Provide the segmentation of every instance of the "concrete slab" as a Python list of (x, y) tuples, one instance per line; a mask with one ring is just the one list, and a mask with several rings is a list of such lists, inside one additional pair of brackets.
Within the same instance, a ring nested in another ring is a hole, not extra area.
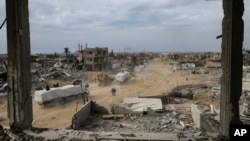
[(91, 111), (91, 100), (89, 100), (85, 105), (84, 104), (82, 108), (81, 106), (81, 109), (74, 114), (72, 120), (72, 128), (77, 129), (81, 128), (80, 127), (85, 121), (88, 117)]
[(161, 100), (162, 99), (154, 98), (139, 98), (129, 97), (125, 97), (123, 101), (124, 101), (125, 108), (133, 111), (137, 111), (139, 112), (146, 111), (149, 106), (152, 110), (161, 110), (163, 107)]

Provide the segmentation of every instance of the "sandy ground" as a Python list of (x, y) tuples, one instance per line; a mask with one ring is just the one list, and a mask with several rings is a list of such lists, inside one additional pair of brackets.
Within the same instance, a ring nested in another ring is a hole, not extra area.
[[(148, 64), (144, 70), (135, 74), (137, 75), (123, 84), (121, 84), (114, 82), (109, 86), (104, 87), (98, 86), (98, 84), (93, 81), (89, 82), (90, 86), (90, 98), (95, 101), (100, 105), (104, 106), (110, 110), (112, 104), (116, 103), (122, 105), (124, 97), (133, 97), (155, 95), (160, 95), (168, 92), (178, 85), (192, 84), (193, 85), (203, 83), (207, 83), (208, 78), (200, 75), (192, 75), (190, 70), (182, 70), (174, 72), (172, 70), (172, 66), (167, 62), (163, 62), (159, 60), (154, 60)], [(33, 100), (33, 126), (38, 127), (57, 128), (62, 129), (68, 127), (71, 123), (72, 117), (76, 110), (78, 101), (78, 108), (83, 104), (83, 100), (81, 99), (71, 101), (64, 104), (60, 104), (59, 102), (52, 103), (48, 105), (44, 106), (39, 105)], [(4, 120), (0, 121), (0, 125), (8, 126), (7, 112), (7, 103), (5, 97), (0, 97), (0, 114), (4, 115)], [(111, 88), (116, 88), (117, 92), (115, 96), (112, 96), (111, 92)]]

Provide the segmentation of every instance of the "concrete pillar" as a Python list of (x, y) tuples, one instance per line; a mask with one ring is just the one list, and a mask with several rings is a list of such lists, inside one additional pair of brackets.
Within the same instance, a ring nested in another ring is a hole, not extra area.
[(240, 124), (241, 122), (239, 118), (239, 99), (241, 95), (242, 89), (242, 63), (243, 59), (242, 54), (242, 47), (243, 39), (244, 23), (242, 18), (244, 10), (244, 5), (243, 0), (223, 0), (223, 4), (224, 16), (222, 23), (222, 72), (223, 70), (221, 87), (220, 114), (220, 124), (221, 134), (229, 139), (229, 130), (230, 124)]
[(30, 58), (30, 40), (29, 21), (28, 4), (28, 0), (6, 0), (7, 29), (7, 41), (8, 63), (8, 116), (10, 120), (10, 126), (13, 130), (13, 128), (19, 128), (24, 129), (30, 127), (33, 119), (32, 108), (32, 98), (30, 94), (31, 86)]

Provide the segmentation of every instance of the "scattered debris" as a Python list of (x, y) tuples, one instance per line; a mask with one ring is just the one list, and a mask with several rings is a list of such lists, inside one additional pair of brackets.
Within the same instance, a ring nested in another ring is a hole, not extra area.
[[(211, 124), (206, 126), (216, 125), (214, 127), (218, 125), (214, 116), (219, 114), (219, 110), (216, 109), (217, 105), (212, 105), (209, 101), (218, 101), (220, 98), (220, 87), (212, 87), (206, 84), (204, 87), (190, 87), (183, 89), (178, 86), (178, 90), (169, 95), (174, 97), (174, 101), (179, 102), (184, 104), (174, 104), (173, 107), (163, 106), (164, 102), (168, 95), (164, 93), (164, 98), (124, 98), (124, 107), (120, 107), (120, 111), (125, 110), (118, 114), (115, 112), (111, 112), (114, 114), (108, 114), (108, 110), (101, 114), (91, 113), (87, 120), (80, 128), (89, 131), (99, 132), (103, 131), (122, 132), (119, 136), (128, 137), (136, 137), (135, 132), (154, 133), (175, 133), (180, 139), (185, 138), (187, 133), (195, 134), (202, 137), (197, 137), (197, 140), (206, 139), (207, 135), (195, 127), (195, 124), (191, 115), (191, 108), (184, 103), (186, 101), (196, 100), (199, 110), (206, 115), (205, 121), (211, 121)], [(101, 67), (92, 68), (92, 65), (86, 66), (83, 65), (82, 72), (77, 72), (74, 67), (69, 64), (71, 63), (59, 62), (55, 62), (50, 65), (44, 66), (44, 62), (32, 68), (32, 80), (36, 86), (35, 99), (38, 103), (45, 103), (54, 99), (69, 97), (69, 95), (73, 95), (86, 92), (84, 90), (88, 88), (88, 84), (82, 84), (82, 81), (78, 79), (80, 78), (85, 80), (97, 81), (99, 86), (106, 86), (115, 79), (105, 73), (100, 73), (100, 75), (86, 75), (85, 70), (95, 70), (93, 69), (101, 70), (104, 65), (100, 65)], [(220, 73), (214, 72), (207, 69), (199, 70), (191, 73), (200, 74), (199, 77), (209, 73), (215, 77), (211, 77), (211, 81), (218, 81), (219, 79)], [(127, 71), (122, 71), (115, 76), (116, 80), (122, 83), (131, 78), (131, 72)], [(194, 68), (196, 65), (192, 63), (182, 64), (182, 69)], [(244, 102), (245, 108), (244, 114), (245, 118), (249, 115), (249, 103)], [(144, 65), (137, 65), (134, 69), (134, 71), (142, 71), (145, 67), (146, 62)], [(70, 80), (70, 85), (63, 85), (60, 80)], [(116, 88), (107, 87), (110, 95), (110, 88), (111, 88), (112, 95), (115, 95)], [(185, 75), (186, 82), (189, 82), (192, 78)], [(175, 66), (173, 66), (173, 71), (180, 70)], [(98, 134), (92, 134), (93, 137), (98, 138)], [(145, 82), (148, 79), (144, 77), (141, 80)], [(59, 119), (52, 115), (51, 119)], [(52, 84), (47, 83), (51, 80), (54, 80)], [(199, 76), (197, 75), (192, 75), (188, 72), (192, 77)], [(198, 99), (204, 100), (201, 103)], [(0, 138), (2, 133), (0, 128)], [(72, 85), (72, 79), (75, 80)], [(38, 131), (34, 131), (40, 133), (43, 131)], [(99, 109), (103, 109), (101, 105)], [(166, 81), (172, 81), (170, 79)]]
[(103, 119), (115, 119), (124, 118), (126, 116), (123, 114), (113, 114), (111, 115), (103, 115)]
[(0, 140), (5, 141), (9, 141), (13, 139), (8, 135), (6, 130), (0, 125)]

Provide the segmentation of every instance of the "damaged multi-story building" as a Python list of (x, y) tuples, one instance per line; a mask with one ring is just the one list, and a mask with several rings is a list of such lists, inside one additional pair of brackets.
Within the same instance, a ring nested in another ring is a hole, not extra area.
[(79, 44), (78, 47), (78, 59), (79, 63), (83, 65), (84, 69), (88, 71), (102, 71), (106, 69), (108, 58), (108, 48), (106, 47), (99, 47), (91, 48), (87, 47), (87, 43), (84, 49), (83, 50), (82, 45)]

